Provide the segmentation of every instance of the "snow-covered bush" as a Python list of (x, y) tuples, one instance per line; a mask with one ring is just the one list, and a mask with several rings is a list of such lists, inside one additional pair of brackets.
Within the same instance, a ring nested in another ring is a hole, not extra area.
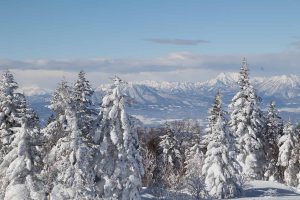
[(188, 190), (191, 195), (197, 200), (199, 200), (208, 197), (206, 184), (205, 183), (205, 177), (200, 173), (194, 173), (189, 175), (188, 175), (185, 180), (185, 183)]
[(191, 143), (193, 144), (189, 150), (187, 152), (185, 164), (185, 173), (184, 184), (187, 188), (190, 193), (196, 198), (194, 199), (201, 199), (208, 196), (207, 195), (207, 194), (205, 182), (205, 178), (202, 174), (202, 168), (204, 164), (204, 155), (202, 151), (203, 150), (203, 146), (201, 143), (200, 134), (198, 133), (194, 133), (194, 137), (192, 137), (192, 139)]
[(277, 189), (270, 189), (266, 191), (265, 191), (263, 195), (263, 196), (268, 197), (276, 197), (278, 192)]
[(143, 165), (144, 169), (144, 175), (142, 178), (143, 186), (144, 186), (148, 187), (152, 185), (154, 181), (153, 176), (154, 178), (154, 170), (155, 170), (157, 166), (156, 165), (156, 156), (155, 152), (150, 149), (149, 147), (145, 146), (142, 150), (141, 152)]

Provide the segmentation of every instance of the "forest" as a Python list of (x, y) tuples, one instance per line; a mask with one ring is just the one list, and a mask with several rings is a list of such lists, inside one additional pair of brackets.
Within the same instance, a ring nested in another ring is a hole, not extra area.
[(73, 85), (62, 79), (53, 93), (49, 107), (53, 112), (45, 127), (41, 127), (38, 116), (33, 109), (29, 107), (24, 94), (18, 92), (18, 85), (10, 71), (4, 71), (0, 81), (0, 200), (63, 200), (67, 199), (86, 200), (98, 199), (109, 200), (140, 200), (142, 188), (146, 188), (159, 195), (163, 190), (185, 190), (196, 199), (222, 199), (239, 197), (243, 195), (245, 185), (251, 180), (259, 180), (274, 181), (294, 187), (300, 187), (300, 126), (289, 121), (285, 122), (281, 118), (274, 101), (270, 102), (269, 106), (265, 112), (260, 106), (261, 99), (257, 94), (250, 81), (248, 64), (245, 58), (240, 68), (238, 84), (240, 88), (229, 105), (223, 105), (221, 90), (216, 94), (209, 110), (198, 110), (207, 113), (207, 125), (200, 124), (194, 119), (185, 119), (168, 122), (156, 127), (147, 127), (139, 120), (128, 114), (127, 108), (135, 101), (123, 92), (127, 82), (116, 76), (110, 89), (100, 102), (92, 102), (94, 91), (84, 72), (80, 71), (77, 79)]

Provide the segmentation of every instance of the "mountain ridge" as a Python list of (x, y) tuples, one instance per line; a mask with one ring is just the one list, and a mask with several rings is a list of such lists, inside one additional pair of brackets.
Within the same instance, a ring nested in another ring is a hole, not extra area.
[[(190, 82), (145, 81), (133, 82), (129, 82), (123, 90), (129, 96), (134, 99), (135, 103), (128, 109), (129, 113), (135, 116), (148, 124), (156, 124), (171, 120), (189, 118), (193, 118), (204, 122), (206, 119), (207, 112), (213, 101), (213, 99), (217, 91), (221, 91), (223, 96), (224, 106), (226, 107), (229, 103), (234, 95), (239, 89), (238, 82), (238, 73), (222, 73), (214, 78), (206, 81)], [(284, 118), (290, 117), (295, 120), (300, 120), (298, 115), (300, 108), (300, 77), (295, 75), (280, 75), (282, 76), (264, 77), (252, 77), (251, 81), (253, 85), (257, 90), (259, 96), (262, 97), (262, 108), (267, 108), (268, 102), (275, 101)], [(50, 91), (35, 89), (40, 92), (36, 95), (28, 96), (30, 105), (37, 109), (43, 121), (46, 121), (47, 113), (52, 113), (48, 108), (44, 108), (49, 102), (51, 95)], [(110, 90), (112, 86), (111, 84), (103, 84), (96, 88), (94, 100), (96, 104), (99, 104), (102, 96)], [(44, 106), (42, 109), (40, 106)]]

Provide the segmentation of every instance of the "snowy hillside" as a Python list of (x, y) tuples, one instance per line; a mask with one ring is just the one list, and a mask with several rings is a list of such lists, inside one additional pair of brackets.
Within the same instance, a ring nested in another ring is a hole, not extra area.
[(288, 76), (284, 75), (280, 76), (277, 76), (269, 78), (264, 79), (264, 80), (257, 84), (257, 88), (259, 88), (259, 92), (260, 92), (266, 95), (270, 96), (274, 95), (275, 96), (281, 97), (285, 99), (293, 98), (298, 96), (300, 91), (300, 77), (293, 75)]
[[(126, 90), (127, 95), (135, 99), (135, 104), (129, 109), (130, 113), (140, 119), (146, 124), (153, 125), (168, 120), (190, 118), (199, 119), (205, 122), (207, 111), (216, 93), (219, 89), (222, 93), (225, 104), (228, 104), (237, 90), (238, 73), (222, 73), (213, 79), (202, 82), (168, 82), (146, 81), (129, 83)], [(270, 101), (275, 100), (283, 117), (290, 117), (295, 120), (299, 118), (298, 114), (300, 111), (300, 77), (293, 75), (281, 75), (283, 76), (265, 77), (252, 77), (252, 83), (262, 98), (262, 106), (264, 109)], [(36, 88), (30, 90), (30, 88), (24, 88), (25, 94), (29, 96), (29, 102), (37, 111), (40, 114), (43, 121), (49, 116), (49, 109), (45, 107), (49, 102), (50, 92), (48, 91)], [(106, 84), (96, 88), (96, 93), (94, 98), (96, 103), (98, 103), (102, 95), (109, 89), (110, 85)]]
[[(297, 192), (295, 188), (284, 185), (279, 183), (268, 181), (252, 181), (246, 186), (243, 197), (237, 198), (233, 198), (236, 200), (240, 199), (243, 200), (263, 200), (267, 199), (286, 200), (299, 200), (300, 198), (300, 194), (298, 193)], [(168, 200), (175, 199), (175, 198), (179, 200), (192, 200), (193, 198), (189, 195), (183, 192), (182, 193), (173, 191), (164, 192), (161, 194), (153, 194), (153, 189), (145, 188), (143, 190), (142, 200), (154, 200), (161, 199)]]
[[(211, 92), (221, 89), (227, 92), (237, 90), (238, 73), (220, 73), (217, 77), (207, 81), (194, 83), (190, 82), (158, 82), (152, 81), (136, 82), (135, 85), (145, 85), (154, 88), (158, 90), (175, 94), (182, 93), (199, 93), (207, 91)], [(252, 83), (257, 90), (261, 95), (272, 96), (280, 97), (286, 99), (297, 97), (299, 93), (300, 87), (300, 77), (293, 75), (281, 75), (283, 76), (263, 77), (254, 77), (251, 79)]]
[[(138, 103), (129, 111), (143, 121), (149, 124), (154, 124), (164, 119), (169, 120), (187, 118), (193, 118), (205, 121), (208, 108), (214, 96), (218, 90), (222, 92), (224, 103), (228, 104), (238, 89), (237, 80), (238, 82), (238, 73), (221, 73), (216, 78), (203, 82), (163, 82), (147, 81), (131, 83), (128, 86), (128, 95), (133, 96)], [(282, 111), (282, 116), (287, 118), (288, 115), (293, 119), (298, 119), (300, 96), (298, 95), (300, 91), (300, 78), (293, 75), (284, 75), (265, 78), (266, 77), (255, 77), (251, 79), (254, 86), (262, 98), (262, 106), (264, 109), (270, 101), (276, 101), (280, 111)], [(106, 90), (107, 85), (97, 88), (100, 93)]]

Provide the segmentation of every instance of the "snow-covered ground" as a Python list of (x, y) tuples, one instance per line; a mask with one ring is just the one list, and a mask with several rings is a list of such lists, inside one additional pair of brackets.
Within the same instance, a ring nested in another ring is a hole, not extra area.
[(279, 183), (268, 181), (254, 181), (250, 182), (248, 187), (245, 189), (244, 194), (245, 198), (238, 198), (241, 199), (245, 199), (243, 200), (250, 199), (248, 200), (261, 199), (274, 199), (295, 200), (300, 200), (300, 193), (297, 192), (296, 188), (290, 187)]
[[(246, 186), (243, 197), (237, 198), (235, 200), (241, 199), (242, 200), (265, 200), (269, 199), (280, 200), (300, 200), (300, 193), (297, 192), (296, 188), (286, 186), (282, 184), (274, 182), (268, 181), (252, 181)], [(152, 190), (148, 188), (143, 188), (142, 195), (142, 199), (145, 200), (156, 200), (160, 199), (169, 200), (192, 200), (193, 198), (189, 195), (184, 193), (174, 192), (165, 192), (161, 191), (157, 194), (153, 194), (153, 190)]]

